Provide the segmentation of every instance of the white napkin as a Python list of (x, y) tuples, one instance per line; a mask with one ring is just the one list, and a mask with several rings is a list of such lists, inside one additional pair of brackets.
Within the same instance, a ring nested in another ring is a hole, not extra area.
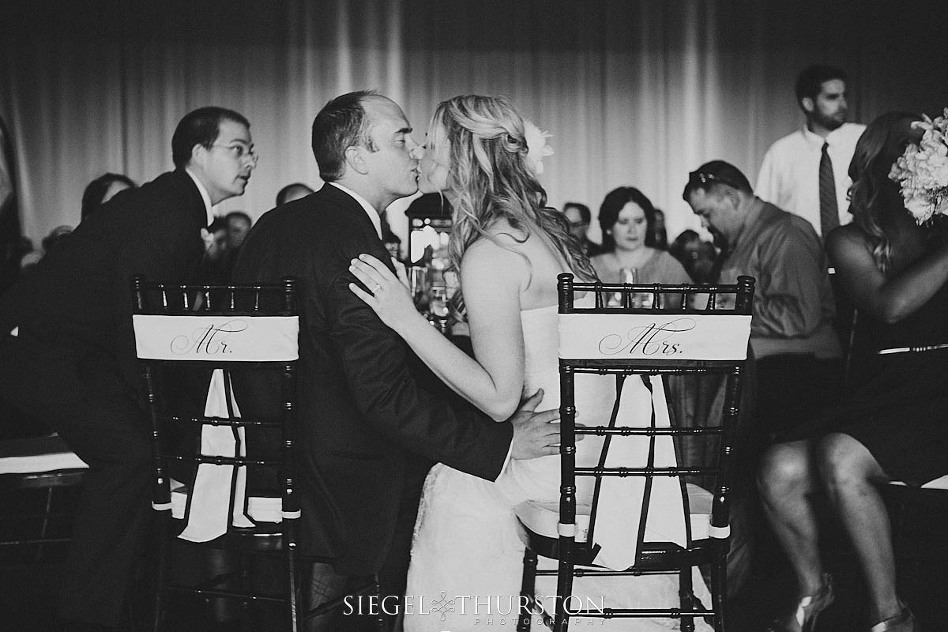
[[(595, 563), (616, 570), (628, 568), (635, 562), (637, 551), (637, 537), (643, 506), (645, 478), (638, 476), (623, 477), (604, 477), (601, 484), (594, 538), (601, 548)], [(682, 545), (686, 543), (685, 514), (678, 477), (657, 476), (653, 478), (646, 524), (646, 539), (673, 542)], [(652, 405), (654, 406), (656, 427), (670, 427), (670, 423), (662, 380), (659, 376), (651, 376), (652, 392), (651, 398), (636, 393), (637, 388), (648, 393), (639, 376), (627, 376), (624, 383), (616, 426), (645, 426), (649, 423)], [(649, 438), (642, 436), (613, 436), (605, 463), (606, 467), (644, 467), (647, 463)], [(670, 467), (676, 465), (673, 437), (667, 436), (656, 436), (654, 467)]]
[[(207, 464), (199, 464), (191, 492), (191, 500), (187, 526), (178, 537), (194, 542), (208, 542), (227, 532), (231, 480), (234, 466)], [(232, 428), (224, 426), (202, 426), (201, 449), (205, 455), (223, 456), (246, 456), (243, 426), (237, 429), (241, 447), (238, 455)], [(228, 417), (227, 403), (223, 369), (215, 369), (209, 386), (204, 415), (208, 417)], [(246, 466), (240, 466), (238, 470), (234, 495), (233, 525), (237, 527), (250, 527), (254, 524), (243, 514), (246, 482)], [(235, 416), (240, 416), (236, 401), (231, 396), (231, 403)]]

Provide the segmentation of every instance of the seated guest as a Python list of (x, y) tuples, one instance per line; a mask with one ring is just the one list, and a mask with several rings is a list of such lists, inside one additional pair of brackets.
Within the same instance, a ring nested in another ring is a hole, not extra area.
[(712, 283), (715, 272), (715, 264), (718, 256), (714, 245), (710, 242), (702, 240), (699, 234), (695, 230), (685, 229), (673, 242), (669, 247), (668, 252), (682, 264), (689, 275), (696, 283)]
[(831, 385), (839, 379), (841, 348), (832, 327), (834, 306), (822, 244), (809, 222), (763, 201), (755, 196), (745, 175), (731, 164), (719, 160), (706, 163), (690, 174), (683, 196), (708, 230), (727, 243), (718, 282), (735, 283), (739, 275), (750, 275), (757, 280), (753, 306), (750, 344), (755, 360), (758, 428), (765, 433), (779, 435), (806, 413), (812, 414), (827, 404), (835, 390)]
[(874, 631), (907, 632), (917, 630), (913, 615), (897, 598), (889, 521), (876, 484), (896, 478), (915, 486), (947, 474), (948, 408), (943, 379), (948, 362), (948, 330), (948, 250), (943, 221), (919, 226), (903, 205), (898, 185), (888, 179), (889, 170), (908, 144), (920, 138), (921, 132), (910, 127), (916, 116), (893, 111), (874, 120), (857, 143), (850, 168), (852, 222), (829, 233), (826, 246), (842, 288), (859, 311), (856, 346), (867, 351), (856, 389), (840, 406), (829, 409), (784, 443), (774, 446), (766, 453), (759, 476), (759, 487), (772, 528), (788, 556), (799, 586), (794, 611), (774, 622), (773, 630), (808, 630), (819, 613), (834, 600), (832, 585), (820, 562), (815, 497), (824, 495), (850, 538), (869, 596), (868, 619)]
[(313, 189), (306, 185), (301, 183), (295, 183), (283, 187), (278, 193), (276, 197), (276, 205), (278, 206), (304, 197), (314, 192)]
[(0, 395), (7, 403), (51, 425), (88, 466), (67, 560), (61, 572), (62, 584), (56, 610), (63, 630), (130, 629), (125, 614), (135, 562), (141, 550), (151, 514), (152, 467), (149, 417), (145, 409), (141, 372), (135, 351), (129, 276), (141, 273), (152, 279), (178, 285), (196, 280), (204, 250), (201, 232), (212, 219), (211, 207), (231, 197), (242, 195), (256, 162), (247, 119), (232, 110), (212, 107), (192, 111), (180, 121), (170, 142), (175, 170), (112, 199), (87, 218), (37, 265), (36, 269), (0, 297)]
[(652, 229), (654, 242), (653, 247), (660, 250), (668, 250), (669, 246), (664, 211), (658, 208), (655, 208), (655, 218)]
[(655, 210), (650, 200), (640, 191), (633, 187), (620, 187), (607, 194), (600, 208), (598, 220), (603, 233), (603, 253), (591, 258), (591, 262), (599, 278), (604, 282), (614, 283), (628, 281), (623, 276), (623, 270), (633, 271), (635, 283), (661, 283), (670, 284), (691, 283), (690, 278), (681, 264), (667, 252), (654, 248), (655, 232)]
[(775, 437), (784, 437), (790, 427), (832, 403), (841, 374), (841, 348), (832, 327), (834, 305), (822, 243), (807, 220), (786, 212), (756, 197), (745, 175), (733, 165), (719, 160), (704, 164), (691, 174), (682, 195), (723, 250), (717, 282), (734, 284), (741, 274), (756, 278), (751, 327), (750, 346), (754, 362), (749, 373), (735, 445), (733, 523), (737, 525), (729, 556), (729, 581), (735, 588), (745, 583), (753, 564), (766, 566), (767, 546), (755, 547), (755, 542), (767, 535), (763, 519), (759, 512), (753, 480), (762, 453)]
[(223, 218), (224, 232), (223, 250), (219, 265), (221, 283), (230, 283), (231, 273), (239, 255), (243, 243), (252, 226), (252, 221), (249, 215), (242, 211), (232, 211)]
[(83, 194), (81, 204), (81, 220), (83, 220), (108, 201), (116, 194), (123, 190), (136, 187), (136, 183), (125, 175), (112, 173), (107, 173), (91, 181), (86, 187)]
[(226, 215), (224, 219), (226, 230), (226, 248), (228, 252), (238, 252), (244, 241), (252, 226), (252, 221), (249, 215), (242, 211), (232, 211)]
[(591, 219), (591, 213), (589, 207), (584, 204), (573, 202), (566, 202), (563, 207), (563, 212), (570, 226), (570, 232), (580, 243), (585, 253), (589, 258), (602, 252), (602, 247), (589, 239), (587, 234)]

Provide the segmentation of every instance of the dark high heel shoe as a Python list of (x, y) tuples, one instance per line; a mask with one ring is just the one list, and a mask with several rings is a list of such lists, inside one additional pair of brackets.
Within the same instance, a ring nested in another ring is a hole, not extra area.
[(918, 632), (918, 628), (913, 614), (909, 608), (903, 605), (902, 610), (899, 615), (884, 620), (877, 623), (869, 628), (869, 632)]
[[(834, 595), (831, 575), (823, 574), (822, 585), (818, 592), (800, 598), (793, 610), (771, 622), (767, 632), (812, 632), (815, 628), (818, 615), (834, 602)], [(869, 632), (880, 632), (874, 629)]]

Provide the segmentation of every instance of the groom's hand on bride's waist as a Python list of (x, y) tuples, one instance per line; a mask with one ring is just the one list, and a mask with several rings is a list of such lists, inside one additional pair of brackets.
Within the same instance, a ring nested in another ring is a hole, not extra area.
[[(510, 419), (513, 426), (513, 435), (510, 456), (514, 459), (527, 459), (550, 455), (558, 454), (560, 438), (559, 409), (534, 412), (544, 396), (541, 388), (535, 394), (523, 401), (517, 411)], [(585, 436), (579, 435), (576, 440), (582, 440)]]

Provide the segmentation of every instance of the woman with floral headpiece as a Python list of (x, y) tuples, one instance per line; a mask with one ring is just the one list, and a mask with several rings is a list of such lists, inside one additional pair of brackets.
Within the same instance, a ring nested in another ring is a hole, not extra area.
[(831, 577), (825, 573), (819, 557), (816, 496), (826, 496), (850, 538), (866, 587), (869, 604), (864, 623), (871, 632), (917, 631), (914, 614), (897, 598), (889, 519), (877, 486), (894, 479), (916, 487), (948, 473), (948, 396), (943, 385), (948, 365), (948, 248), (942, 218), (919, 224), (908, 211), (895, 180), (901, 173), (893, 165), (909, 144), (919, 142), (918, 116), (894, 111), (873, 120), (859, 140), (849, 170), (853, 183), (850, 193), (853, 222), (831, 232), (825, 245), (841, 285), (858, 310), (853, 366), (860, 367), (846, 402), (829, 410), (800, 432), (801, 440), (775, 445), (765, 455), (758, 481), (768, 519), (791, 564), (798, 583), (798, 596), (792, 608), (772, 623), (771, 631), (813, 631), (818, 614), (834, 601)]
[[(420, 183), (421, 191), (444, 191), (454, 210), (454, 226), (449, 247), (452, 267), (459, 272), (475, 358), (462, 353), (419, 316), (403, 284), (380, 263), (365, 257), (352, 271), (368, 287), (380, 286), (374, 295), (353, 288), (450, 388), (501, 423), (513, 413), (523, 395), (544, 389), (543, 409), (558, 407), (557, 316), (556, 278), (559, 273), (570, 272), (583, 281), (595, 280), (595, 274), (561, 213), (546, 206), (546, 194), (537, 179), (542, 170), (545, 140), (538, 128), (523, 119), (506, 98), (459, 96), (439, 104), (430, 124)], [(556, 515), (559, 493), (559, 457), (554, 455), (528, 461), (512, 460), (495, 484), (438, 464), (428, 474), (416, 524), (407, 591), (417, 616), (405, 616), (406, 631), (481, 630), (488, 618), (514, 627), (517, 618), (524, 546), (517, 515), (533, 529), (529, 516), (546, 511)], [(592, 425), (608, 420), (615, 394), (615, 381), (592, 375), (576, 375), (577, 422)], [(667, 577), (636, 578), (639, 592), (677, 604), (677, 581)], [(603, 440), (591, 437), (577, 444), (577, 465), (594, 464)], [(640, 382), (631, 381), (625, 397), (650, 403), (650, 394)], [(578, 489), (578, 512), (590, 506), (592, 489)], [(664, 628), (665, 622), (640, 621), (640, 629)], [(637, 589), (623, 588), (634, 596)]]

